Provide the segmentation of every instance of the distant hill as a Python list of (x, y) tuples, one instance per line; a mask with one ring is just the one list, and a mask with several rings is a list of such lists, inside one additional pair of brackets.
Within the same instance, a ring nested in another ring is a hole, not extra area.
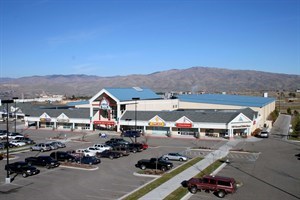
[(23, 93), (25, 98), (37, 97), (42, 94), (58, 94), (70, 96), (92, 96), (105, 87), (134, 87), (134, 86), (150, 88), (156, 92), (185, 91), (189, 91), (193, 92), (202, 91), (209, 93), (224, 92), (228, 93), (253, 91), (253, 92), (274, 91), (294, 91), (300, 88), (300, 75), (291, 75), (248, 70), (232, 70), (216, 68), (200, 67), (193, 67), (186, 69), (176, 69), (157, 72), (145, 75), (134, 75), (106, 77), (83, 75), (59, 75), (37, 76), (25, 77), (13, 79), (11, 78), (4, 78), (0, 79), (0, 98), (9, 98), (13, 96), (21, 97)]

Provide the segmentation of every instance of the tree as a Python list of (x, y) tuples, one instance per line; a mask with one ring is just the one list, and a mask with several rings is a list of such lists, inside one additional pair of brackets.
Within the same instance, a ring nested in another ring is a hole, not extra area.
[(288, 109), (287, 107), (287, 114), (291, 115), (292, 113), (290, 106)]
[(274, 123), (279, 115), (279, 111), (276, 109), (272, 112), (271, 112), (268, 118), (268, 119), (272, 121), (272, 123)]
[(294, 118), (293, 125), (293, 135), (297, 136), (297, 138), (300, 134), (300, 116), (298, 116)]

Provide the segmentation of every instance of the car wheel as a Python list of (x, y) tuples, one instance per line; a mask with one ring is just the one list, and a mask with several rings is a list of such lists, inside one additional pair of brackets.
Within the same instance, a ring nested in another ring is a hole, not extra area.
[(135, 148), (131, 151), (134, 153), (138, 152), (137, 151), (137, 149)]
[(44, 152), (44, 150), (42, 149), (39, 151)]
[(219, 198), (224, 198), (226, 194), (224, 190), (219, 190), (221, 191), (217, 191), (219, 192), (217, 193)]
[(22, 177), (26, 178), (28, 176), (24, 171), (22, 174)]
[(164, 166), (162, 166), (161, 169), (161, 171), (166, 171), (167, 168)]
[(8, 170), (9, 175), (11, 175), (13, 172), (10, 170)]
[(31, 166), (32, 164), (33, 163), (29, 161), (28, 164), (29, 165)]
[(51, 165), (47, 164), (46, 167), (48, 169), (52, 168), (51, 167)]
[(192, 194), (196, 194), (198, 190), (196, 186), (191, 186), (189, 189), (189, 190)]
[(179, 161), (182, 162), (183, 160), (183, 158), (180, 158)]
[(170, 159), (167, 157), (163, 158), (167, 161)]
[(90, 162), (89, 165), (92, 165), (94, 163)]
[(111, 155), (108, 157), (112, 160), (114, 157)]
[(146, 166), (145, 165), (141, 165), (140, 169), (141, 168), (143, 170), (147, 169), (146, 168)]
[(80, 164), (80, 161), (77, 161), (78, 164)]

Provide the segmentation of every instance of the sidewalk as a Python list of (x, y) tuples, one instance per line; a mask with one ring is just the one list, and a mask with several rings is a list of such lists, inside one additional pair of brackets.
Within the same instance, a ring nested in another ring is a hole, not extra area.
[(235, 140), (229, 141), (218, 149), (205, 156), (205, 158), (198, 163), (182, 172), (168, 181), (158, 187), (147, 194), (140, 198), (140, 200), (154, 200), (163, 199), (179, 187), (181, 186), (181, 182), (185, 180), (187, 180), (193, 177), (217, 160), (222, 158), (226, 156), (229, 152), (229, 150), (233, 148), (235, 146), (241, 141), (237, 139), (238, 140)]

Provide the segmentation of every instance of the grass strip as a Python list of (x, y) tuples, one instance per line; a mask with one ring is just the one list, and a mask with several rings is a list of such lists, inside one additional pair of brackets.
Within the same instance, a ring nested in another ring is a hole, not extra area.
[[(189, 191), (185, 187), (181, 186), (178, 188), (166, 197), (165, 196), (164, 200), (179, 200), (185, 196)], [(205, 175), (210, 174), (222, 164), (223, 163), (219, 160), (216, 161), (202, 171), (195, 176), (196, 178), (200, 178), (204, 176)]]
[(195, 158), (182, 165), (178, 167), (172, 171), (163, 175), (159, 178), (152, 182), (148, 184), (143, 187), (125, 198), (123, 199), (126, 200), (135, 200), (140, 198), (148, 193), (162, 184), (169, 180), (173, 177), (190, 167), (202, 160), (204, 158), (198, 157)]

